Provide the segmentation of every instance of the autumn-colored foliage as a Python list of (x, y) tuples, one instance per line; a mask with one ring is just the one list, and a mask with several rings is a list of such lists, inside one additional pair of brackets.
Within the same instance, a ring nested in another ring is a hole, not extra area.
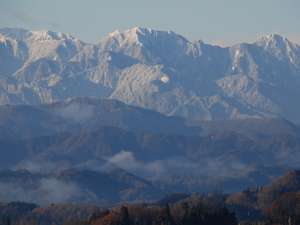
[(101, 218), (98, 218), (90, 224), (92, 225), (215, 225), (219, 224), (226, 225), (236, 225), (237, 223), (236, 219), (233, 213), (231, 213), (224, 207), (216, 205), (209, 205), (200, 198), (190, 199), (173, 204), (164, 206), (152, 205), (132, 205), (124, 206), (111, 210), (108, 214)]

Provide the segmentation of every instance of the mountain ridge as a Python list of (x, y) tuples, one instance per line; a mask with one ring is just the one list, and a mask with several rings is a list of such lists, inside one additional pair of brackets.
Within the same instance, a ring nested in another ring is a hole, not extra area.
[(136, 27), (123, 31), (116, 31), (103, 38), (98, 44), (87, 44), (69, 35), (47, 31), (32, 31), (8, 29), (0, 29), (1, 42), (0, 55), (4, 59), (0, 63), (0, 104), (28, 104), (49, 103), (75, 97), (97, 97), (117, 99), (128, 104), (150, 109), (169, 115), (174, 115), (197, 120), (217, 120), (253, 117), (281, 117), (299, 123), (300, 106), (296, 105), (300, 84), (300, 47), (284, 38), (278, 35), (268, 35), (251, 44), (247, 43), (237, 44), (227, 48), (206, 44), (201, 41), (192, 42), (180, 35), (170, 31), (159, 31), (147, 28)]
[[(102, 39), (106, 38), (115, 34), (121, 34), (124, 32), (131, 32), (135, 31), (140, 33), (145, 34), (145, 30), (150, 33), (153, 32), (159, 32), (171, 34), (182, 37), (182, 38), (191, 43), (198, 43), (196, 42), (204, 43), (216, 46), (223, 48), (229, 48), (235, 45), (244, 44), (251, 44), (265, 40), (285, 40), (295, 44), (299, 46), (299, 43), (290, 41), (288, 38), (281, 34), (276, 32), (272, 33), (263, 34), (259, 36), (256, 40), (249, 42), (242, 42), (244, 41), (239, 42), (223, 47), (221, 45), (215, 44), (209, 42), (205, 42), (201, 39), (191, 40), (176, 32), (172, 30), (164, 30), (141, 26), (137, 26), (126, 29), (116, 29), (104, 36), (100, 37), (100, 41), (92, 42), (81, 41), (86, 44), (90, 44), (94, 45), (102, 41)], [(38, 29), (32, 30), (24, 28), (18, 27), (2, 27), (0, 30), (0, 34), (5, 36), (4, 34), (9, 37), (13, 37), (19, 39), (24, 39), (26, 36), (26, 34), (35, 33), (47, 32), (51, 33), (55, 35), (69, 37), (80, 40), (80, 39), (76, 37), (73, 34), (64, 32), (44, 29)]]

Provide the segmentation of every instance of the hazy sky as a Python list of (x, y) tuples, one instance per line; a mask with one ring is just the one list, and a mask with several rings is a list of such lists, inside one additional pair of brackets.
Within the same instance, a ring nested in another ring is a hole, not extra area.
[(126, 29), (131, 27), (140, 26), (163, 30), (172, 30), (185, 36), (191, 40), (201, 39), (207, 42), (222, 44), (230, 44), (242, 41), (252, 41), (263, 34), (278, 33), (300, 43), (300, 0), (46, 0), (0, 0), (0, 27), (21, 27), (31, 29), (48, 29), (56, 31), (60, 31), (72, 34), (87, 42), (95, 42), (108, 33), (116, 29)]

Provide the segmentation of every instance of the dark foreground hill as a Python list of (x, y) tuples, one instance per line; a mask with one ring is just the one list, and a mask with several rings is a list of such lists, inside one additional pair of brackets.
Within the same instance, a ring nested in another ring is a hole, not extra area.
[(228, 225), (245, 224), (276, 225), (280, 224), (298, 225), (300, 220), (300, 210), (299, 212), (300, 199), (299, 195), (300, 189), (300, 171), (291, 171), (284, 176), (275, 180), (269, 184), (258, 188), (251, 188), (242, 192), (229, 195), (220, 194), (190, 195), (176, 194), (156, 203), (125, 204), (107, 208), (81, 204), (80, 205), (68, 204), (54, 204), (44, 207), (39, 207), (38, 205), (18, 202), (0, 204), (0, 221), (1, 225), (30, 225), (34, 224), (47, 225), (55, 224), (60, 225), (115, 225), (119, 224), (130, 225), (192, 225), (196, 224), (205, 225)]

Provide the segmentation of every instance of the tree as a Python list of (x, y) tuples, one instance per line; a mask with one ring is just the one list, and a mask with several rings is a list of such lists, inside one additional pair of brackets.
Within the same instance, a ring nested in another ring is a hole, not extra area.
[(120, 210), (120, 225), (131, 225), (128, 211), (127, 207), (123, 206), (122, 206)]

